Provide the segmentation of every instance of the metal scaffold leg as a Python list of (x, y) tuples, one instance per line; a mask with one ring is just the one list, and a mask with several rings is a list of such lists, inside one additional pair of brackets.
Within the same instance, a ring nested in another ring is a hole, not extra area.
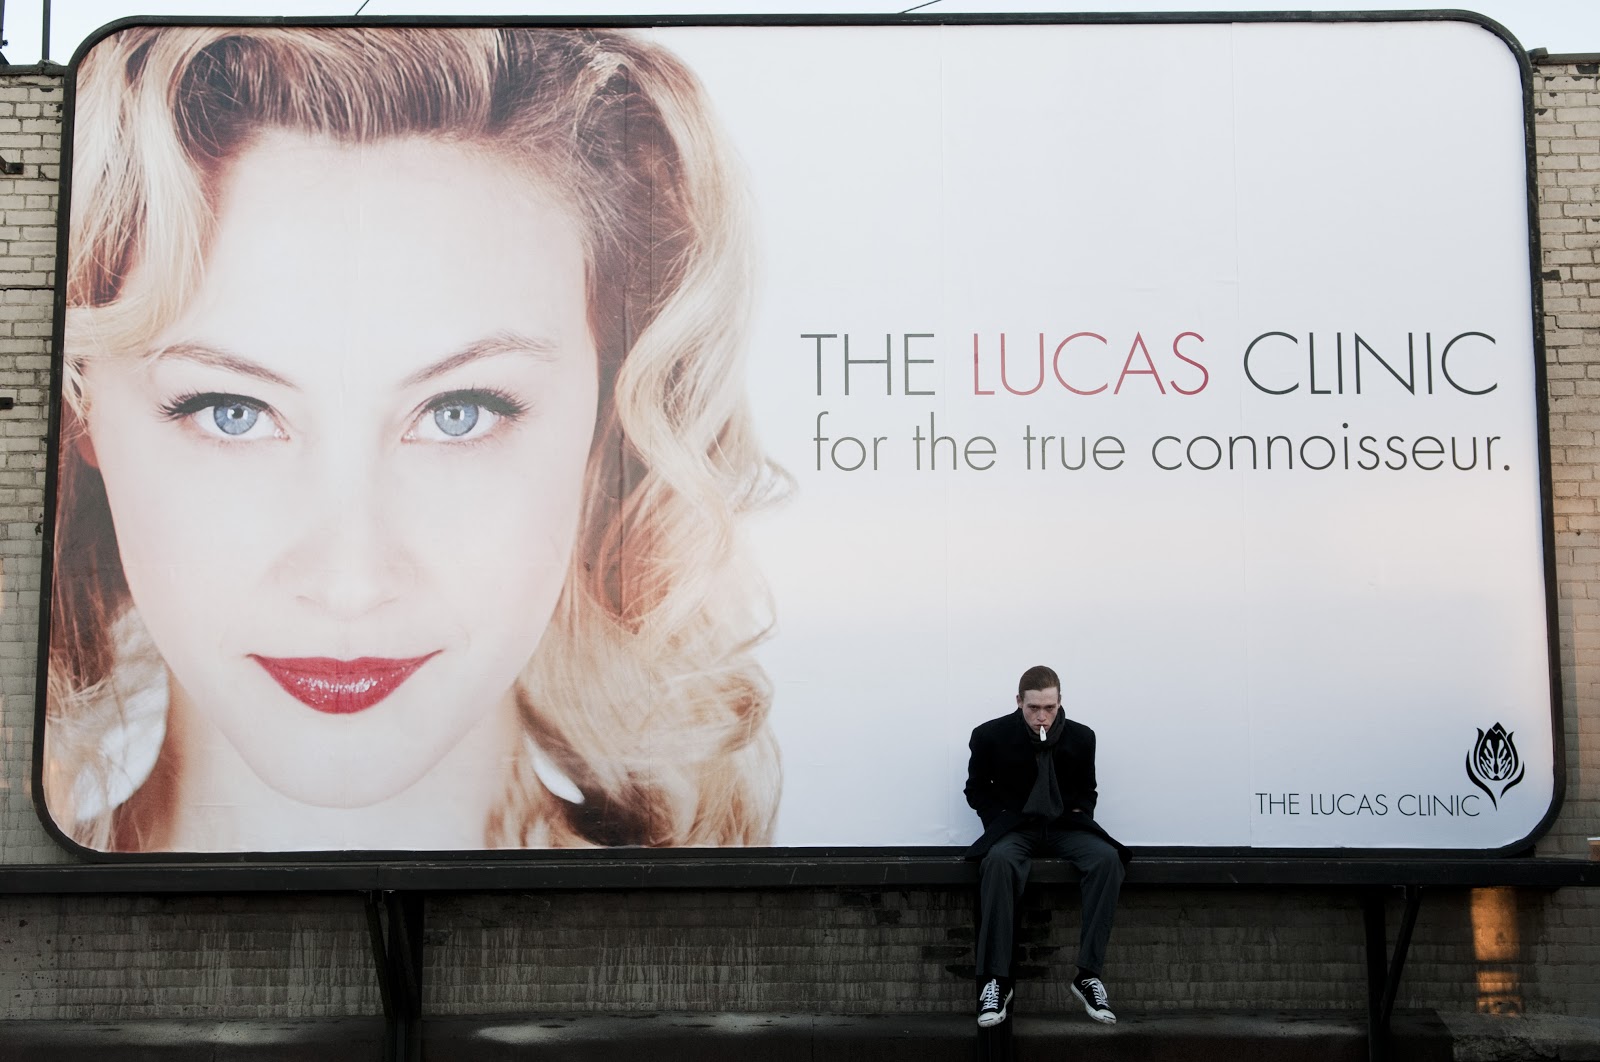
[(1364, 893), (1362, 901), (1366, 941), (1368, 990), (1369, 1046), (1369, 1062), (1388, 1062), (1390, 1056), (1390, 1024), (1405, 961), (1420, 908), (1421, 886), (1409, 885), (1404, 887), (1405, 904), (1401, 924), (1392, 956), (1387, 949), (1384, 890), (1372, 890)]
[(364, 893), (369, 932), (386, 1022), (384, 1059), (388, 1062), (422, 1062), (421, 1007), (424, 907), (424, 898), (419, 894), (385, 891)]
[(998, 1025), (988, 1028), (980, 1028), (977, 1035), (976, 1056), (977, 1062), (1013, 1062), (1014, 1056), (1012, 1019), (1008, 1016), (1006, 1020)]

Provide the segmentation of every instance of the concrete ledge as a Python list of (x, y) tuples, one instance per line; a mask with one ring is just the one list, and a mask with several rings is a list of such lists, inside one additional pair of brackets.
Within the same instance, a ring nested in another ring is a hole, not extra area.
[(1576, 1017), (1553, 1015), (1503, 1016), (1471, 1014), (1449, 1014), (1439, 1016), (1451, 1034), (1454, 1044), (1454, 1062), (1600, 1062), (1600, 1018)]
[[(426, 1023), (425, 1042), (427, 1059), (500, 1062), (531, 1057), (568, 1062), (638, 1059), (653, 1062), (744, 1062), (752, 1057), (771, 1062), (970, 1062), (979, 1032), (967, 1015), (833, 1016), (643, 1014), (585, 1018), (451, 1019)], [(1125, 1014), (1116, 1026), (1101, 1026), (1080, 1014), (1020, 1015), (1012, 1022), (1017, 1060), (1070, 1058), (1077, 1062), (1148, 1062), (1152, 1059), (1181, 1059), (1185, 1062), (1367, 1062), (1365, 1018), (1354, 1013), (1286, 1013), (1249, 1012), (1211, 1015)], [(1395, 1057), (1410, 1062), (1451, 1062), (1449, 1032), (1430, 1011), (1397, 1015)]]
[[(424, 1058), (434, 1062), (506, 1062), (536, 1057), (547, 1062), (748, 1062), (752, 1057), (771, 1062), (970, 1062), (979, 1033), (970, 1015), (812, 1016), (762, 1014), (640, 1014), (599, 1016), (519, 1016), (434, 1019), (424, 1022)], [(1018, 1062), (1057, 1057), (1093, 1062), (1144, 1062), (1157, 1057), (1188, 1062), (1366, 1062), (1365, 1016), (1352, 1012), (1240, 1012), (1213, 1014), (1125, 1014), (1115, 1027), (1100, 1026), (1077, 1012), (1063, 1015), (1020, 1015), (1012, 1024)], [(383, 1042), (383, 1021), (377, 1017), (312, 1021), (0, 1022), (0, 1062), (315, 1062), (379, 1057)], [(1410, 1062), (1451, 1062), (1450, 1032), (1431, 1011), (1396, 1015), (1395, 1057)]]
[(351, 1059), (379, 1059), (384, 1043), (385, 1027), (382, 1017), (309, 1020), (259, 1021), (154, 1020), (111, 1022), (44, 1021), (0, 1021), (0, 1062), (260, 1062), (346, 1062)]
[[(687, 856), (683, 850), (603, 850), (508, 854), (502, 857), (428, 861), (398, 856), (391, 860), (174, 863), (162, 857), (128, 857), (105, 863), (0, 864), (0, 893), (21, 895), (306, 892), (468, 892), (618, 889), (687, 889), (969, 887), (976, 883), (977, 863), (965, 860), (959, 847), (902, 850), (704, 849)], [(1464, 887), (1503, 885), (1536, 888), (1600, 885), (1600, 861), (1559, 858), (1462, 857), (1436, 853), (1375, 855), (1247, 854), (1175, 855), (1137, 848), (1124, 885), (1131, 887), (1305, 887), (1322, 890), (1397, 886)], [(1062, 860), (1036, 860), (1030, 881), (1055, 883), (1078, 880), (1075, 870)]]
[[(842, 1016), (642, 1013), (598, 1016), (537, 1015), (442, 1018), (425, 1022), (425, 1058), (435, 1062), (496, 1062), (534, 1057), (551, 1062), (715, 1062), (758, 1058), (766, 1062), (971, 1062), (978, 1030), (968, 1015)], [(1367, 1062), (1365, 1016), (1356, 1012), (1125, 1013), (1116, 1027), (1098, 1026), (1080, 1014), (1029, 1014), (1024, 1011), (1011, 1023), (1019, 1062), (1056, 1057), (1093, 1062), (1146, 1062), (1150, 1059), (1181, 1059), (1185, 1062)], [(332, 1062), (381, 1057), (384, 1021), (374, 1016), (300, 1021), (151, 1020), (114, 1022), (0, 1021), (0, 1062)], [(1504, 1017), (1412, 1011), (1395, 1015), (1393, 1058), (1413, 1062), (1600, 1062), (1600, 1018), (1555, 1016)]]

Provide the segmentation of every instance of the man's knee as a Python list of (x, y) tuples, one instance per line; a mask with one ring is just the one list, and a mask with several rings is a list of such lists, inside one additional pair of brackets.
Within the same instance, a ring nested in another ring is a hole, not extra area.
[(1014, 849), (997, 847), (989, 851), (984, 857), (980, 865), (980, 879), (985, 885), (998, 884), (1013, 884), (1024, 876), (1028, 867), (1028, 858)]

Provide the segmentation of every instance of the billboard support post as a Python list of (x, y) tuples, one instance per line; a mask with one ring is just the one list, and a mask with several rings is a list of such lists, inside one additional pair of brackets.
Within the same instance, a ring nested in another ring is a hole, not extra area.
[(1362, 896), (1368, 974), (1369, 1062), (1385, 1062), (1390, 1056), (1390, 1024), (1399, 984), (1420, 908), (1421, 886), (1406, 884), (1403, 888), (1405, 904), (1393, 952), (1387, 962), (1385, 903), (1385, 890), (1375, 889), (1365, 891)]
[(1405, 906), (1388, 973), (1381, 1012), (1382, 1027), (1387, 1031), (1395, 1003), (1401, 974), (1420, 909), (1421, 886), (1410, 885), (1404, 887)]
[(1365, 935), (1368, 985), (1368, 1062), (1385, 1062), (1387, 1055), (1387, 1029), (1383, 1021), (1382, 1002), (1385, 991), (1385, 962), (1386, 942), (1384, 897), (1382, 892), (1374, 890), (1365, 892), (1362, 898)]
[(425, 893), (386, 890), (364, 892), (364, 898), (370, 938), (386, 1024), (384, 1058), (389, 1062), (421, 1062), (421, 989)]

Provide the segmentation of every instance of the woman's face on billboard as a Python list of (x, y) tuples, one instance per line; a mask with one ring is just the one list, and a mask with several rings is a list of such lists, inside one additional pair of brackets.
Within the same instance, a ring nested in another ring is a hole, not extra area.
[[(201, 287), (149, 354), (94, 359), (85, 374), (89, 455), (102, 471), (132, 599), (170, 670), (174, 724), (212, 735), (214, 747), (233, 750), (266, 785), (300, 802), (331, 807), (371, 806), (442, 770), (473, 783), (502, 776), (516, 724), (513, 687), (546, 630), (571, 561), (598, 401), (598, 360), (588, 325), (584, 252), (577, 223), (539, 183), (481, 148), (414, 138), (348, 146), (287, 133), (265, 133), (229, 167), (219, 188), (217, 227)], [(496, 765), (460, 753), (470, 748), (496, 750)]]

